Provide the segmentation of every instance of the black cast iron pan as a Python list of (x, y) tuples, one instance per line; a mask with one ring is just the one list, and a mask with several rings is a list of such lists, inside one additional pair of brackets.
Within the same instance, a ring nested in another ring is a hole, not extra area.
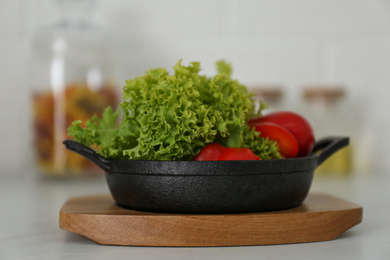
[(349, 144), (349, 137), (329, 137), (316, 142), (311, 154), (305, 157), (254, 161), (149, 161), (127, 160), (109, 160), (99, 155), (92, 149), (74, 141), (67, 140), (63, 142), (68, 149), (78, 153), (90, 160), (104, 170), (109, 189), (115, 201), (120, 206), (136, 210), (156, 212), (209, 214), (226, 213), (245, 213), (280, 210), (298, 206), (303, 202), (309, 191), (315, 169), (336, 151)]

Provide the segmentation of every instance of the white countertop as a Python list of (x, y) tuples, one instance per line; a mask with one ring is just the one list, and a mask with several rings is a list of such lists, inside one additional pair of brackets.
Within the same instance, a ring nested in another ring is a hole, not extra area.
[(335, 240), (311, 243), (265, 246), (223, 247), (186, 248), (164, 247), (145, 247), (103, 246), (95, 243), (86, 238), (59, 228), (59, 209), (69, 197), (110, 193), (103, 177), (67, 179), (62, 180), (42, 177), (34, 174), (0, 175), (0, 206), (1, 210), (0, 233), (0, 259), (4, 260), (33, 259), (95, 259), (189, 259), (263, 259), (281, 259), (285, 257), (291, 259), (390, 259), (390, 194), (389, 190), (390, 178), (389, 173), (374, 172), (370, 174), (361, 174), (349, 177), (343, 177), (315, 176), (311, 192), (324, 192), (363, 206), (363, 222), (347, 231)]

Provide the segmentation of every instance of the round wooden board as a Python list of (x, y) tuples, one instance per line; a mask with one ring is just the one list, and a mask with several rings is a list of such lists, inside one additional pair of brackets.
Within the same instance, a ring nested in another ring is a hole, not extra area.
[(268, 212), (241, 214), (177, 214), (142, 212), (122, 208), (117, 206), (109, 194), (101, 195), (70, 198), (60, 209), (59, 222), (62, 229), (87, 237), (99, 244), (112, 245), (141, 246), (229, 246), (262, 245), (314, 242), (336, 239), (339, 235), (362, 221), (362, 207), (353, 203), (325, 194), (310, 194), (301, 206), (287, 210)]

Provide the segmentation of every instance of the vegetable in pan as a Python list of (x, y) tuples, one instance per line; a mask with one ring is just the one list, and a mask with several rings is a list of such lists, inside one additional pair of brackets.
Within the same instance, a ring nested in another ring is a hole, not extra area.
[(253, 153), (249, 148), (231, 148), (225, 147), (217, 143), (212, 143), (204, 147), (193, 159), (193, 161), (214, 161), (219, 160), (217, 161), (236, 160), (262, 160), (258, 156)]
[(314, 132), (309, 122), (302, 116), (294, 112), (288, 111), (277, 111), (260, 117), (252, 118), (248, 123), (249, 126), (253, 127), (260, 132), (260, 136), (269, 138), (277, 141), (280, 149), (280, 153), (286, 158), (301, 157), (308, 155), (313, 149), (315, 142)]
[(172, 75), (165, 68), (151, 69), (141, 76), (128, 80), (123, 88), (123, 100), (117, 110), (107, 107), (104, 111), (102, 117), (94, 116), (84, 123), (78, 120), (73, 122), (68, 129), (68, 135), (73, 136), (74, 140), (88, 146), (94, 146), (101, 155), (110, 159), (151, 160), (192, 160), (207, 144), (218, 143), (228, 148), (248, 148), (258, 157), (262, 159), (283, 158), (279, 151), (277, 143), (272, 139), (259, 137), (260, 133), (246, 124), (251, 118), (259, 117), (266, 105), (261, 103), (258, 110), (255, 109), (254, 94), (248, 91), (246, 87), (236, 80), (231, 78), (231, 65), (223, 61), (217, 62), (218, 73), (213, 78), (198, 74), (201, 69), (199, 62), (191, 62), (189, 66), (185, 66), (178, 60)]

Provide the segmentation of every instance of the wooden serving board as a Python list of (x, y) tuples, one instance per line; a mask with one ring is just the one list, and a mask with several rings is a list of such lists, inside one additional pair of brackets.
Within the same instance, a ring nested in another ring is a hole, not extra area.
[(270, 212), (239, 214), (176, 214), (141, 212), (122, 208), (117, 206), (110, 195), (102, 195), (70, 198), (60, 210), (59, 222), (62, 229), (84, 236), (99, 244), (137, 246), (228, 246), (261, 245), (315, 242), (335, 239), (344, 232), (362, 221), (362, 207), (338, 198), (324, 194), (310, 194), (301, 206), (286, 210)]

